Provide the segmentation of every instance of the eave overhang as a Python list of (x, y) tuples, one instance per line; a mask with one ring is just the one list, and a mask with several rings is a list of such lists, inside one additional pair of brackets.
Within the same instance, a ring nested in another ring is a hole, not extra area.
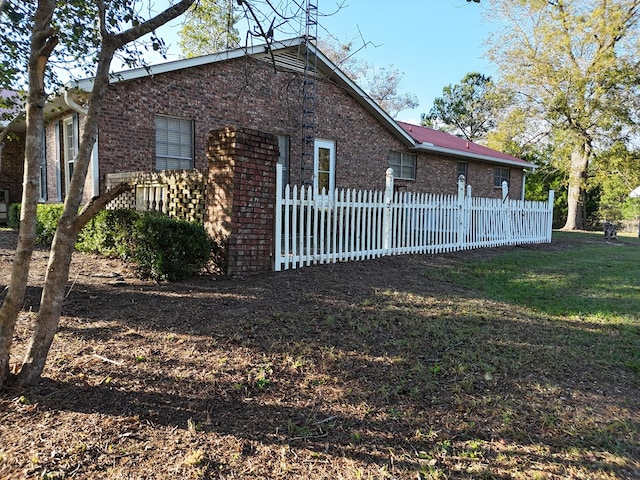
[[(291, 39), (253, 46), (240, 48), (203, 56), (178, 60), (147, 66), (110, 74), (111, 83), (147, 77), (175, 71), (248, 56), (266, 62), (272, 63), (277, 70), (285, 70), (301, 73), (305, 71), (306, 49), (310, 49), (309, 54), (317, 58), (317, 70), (315, 74), (318, 78), (330, 81), (342, 88), (378, 121), (391, 131), (407, 148), (415, 147), (416, 141), (406, 132), (367, 94), (328, 58), (311, 43), (307, 43), (304, 37), (297, 37)], [(69, 83), (67, 88), (76, 88), (85, 92), (90, 92), (93, 87), (93, 78), (87, 78)]]
[(436, 153), (463, 159), (466, 160), (479, 160), (501, 165), (520, 168), (533, 171), (537, 168), (537, 165), (521, 160), (512, 160), (500, 158), (492, 156), (469, 152), (443, 147), (436, 146), (428, 143), (422, 143), (417, 145), (412, 150), (419, 152), (423, 152)]

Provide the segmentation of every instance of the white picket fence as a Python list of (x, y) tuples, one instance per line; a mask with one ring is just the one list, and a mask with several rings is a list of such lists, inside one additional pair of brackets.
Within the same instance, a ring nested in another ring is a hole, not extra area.
[[(393, 171), (388, 169), (385, 191), (337, 190), (330, 195), (323, 191), (321, 195), (314, 195), (311, 187), (286, 186), (283, 195), (277, 195), (276, 207), (274, 267), (276, 271), (291, 269), (316, 264), (367, 259), (390, 255), (417, 253), (433, 254), (474, 248), (533, 243), (547, 243), (551, 241), (554, 191), (550, 191), (548, 201), (524, 201), (508, 199), (506, 181), (503, 186), (501, 199), (471, 197), (471, 186), (466, 186), (464, 177), (459, 178), (457, 195), (442, 195), (393, 191)], [(278, 192), (283, 192), (280, 186), (281, 172), (278, 168)]]

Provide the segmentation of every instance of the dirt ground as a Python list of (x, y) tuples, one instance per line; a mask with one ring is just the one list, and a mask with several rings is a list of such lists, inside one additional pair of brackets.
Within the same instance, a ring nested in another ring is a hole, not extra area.
[[(204, 276), (173, 284), (138, 280), (129, 267), (118, 260), (75, 253), (60, 326), (40, 385), (31, 389), (10, 391), (0, 395), (0, 478), (95, 479), (208, 478), (231, 479), (278, 478), (307, 479), (408, 478), (640, 478), (639, 464), (604, 447), (572, 454), (567, 434), (550, 417), (548, 429), (535, 410), (552, 415), (551, 406), (560, 396), (577, 415), (593, 416), (592, 422), (630, 407), (622, 398), (637, 406), (638, 392), (628, 380), (599, 379), (610, 392), (610, 404), (595, 406), (595, 390), (581, 389), (582, 406), (565, 399), (571, 386), (559, 380), (557, 392), (540, 391), (530, 410), (518, 387), (528, 380), (522, 377), (501, 385), (489, 378), (462, 385), (459, 377), (439, 376), (440, 382), (408, 375), (414, 365), (399, 353), (413, 335), (397, 336), (405, 317), (399, 302), (393, 304), (396, 314), (372, 325), (381, 298), (399, 290), (408, 302), (419, 294), (426, 322), (445, 317), (457, 309), (455, 288), (448, 281), (426, 282), (422, 272), (472, 257), (492, 255), (505, 249), (489, 249), (436, 256), (418, 255), (314, 267), (233, 279)], [(30, 286), (16, 334), (15, 361), (23, 354), (46, 265), (47, 251), (34, 253)], [(415, 374), (437, 374), (444, 355), (459, 345), (426, 348), (431, 334), (415, 334), (426, 345), (415, 361), (425, 368)], [(7, 283), (17, 235), (6, 230), (0, 231), (0, 289)], [(568, 243), (522, 247), (536, 250), (570, 248)], [(621, 434), (638, 439), (637, 427), (628, 421)], [(507, 413), (521, 426), (536, 418), (532, 427), (508, 427)], [(495, 312), (499, 304), (478, 307)], [(504, 403), (520, 407), (505, 411)], [(556, 429), (548, 438), (541, 432)]]

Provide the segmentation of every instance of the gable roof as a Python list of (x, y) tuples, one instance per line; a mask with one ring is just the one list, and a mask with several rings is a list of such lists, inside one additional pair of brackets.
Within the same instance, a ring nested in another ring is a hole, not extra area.
[[(116, 72), (110, 74), (111, 83), (137, 79), (248, 56), (273, 65), (278, 70), (304, 72), (308, 56), (316, 59), (316, 75), (337, 84), (408, 148), (418, 152), (431, 152), (464, 159), (472, 159), (523, 168), (533, 169), (537, 166), (523, 160), (439, 131), (395, 120), (386, 112), (363, 90), (313, 44), (309, 42), (303, 37), (297, 37), (292, 39), (234, 49), (197, 57), (183, 59)], [(81, 111), (86, 95), (93, 89), (93, 78), (85, 78), (68, 84), (65, 91), (50, 102), (56, 112), (61, 106)]]
[[(306, 41), (304, 37), (298, 37), (287, 40), (275, 42), (268, 45), (262, 44), (197, 57), (189, 58), (114, 73), (110, 76), (112, 82), (125, 81), (223, 61), (248, 56), (273, 64), (276, 69), (298, 72), (304, 72), (307, 56), (316, 57), (316, 75), (336, 84), (347, 92), (367, 111), (381, 123), (408, 148), (418, 151), (426, 151), (464, 158), (470, 158), (524, 168), (536, 168), (533, 164), (517, 158), (442, 132), (394, 120), (363, 90), (313, 44)], [(93, 85), (93, 78), (77, 81), (73, 86), (85, 91), (90, 91)]]
[[(198, 66), (206, 65), (247, 56), (272, 64), (278, 70), (301, 72), (305, 71), (305, 65), (308, 54), (316, 59), (316, 75), (320, 78), (332, 81), (347, 92), (364, 108), (386, 127), (409, 148), (416, 146), (413, 138), (403, 129), (367, 94), (314, 45), (301, 36), (291, 39), (247, 47), (243, 47), (202, 56), (176, 60), (154, 65), (150, 65), (111, 74), (111, 83), (152, 76)], [(68, 87), (90, 92), (93, 86), (93, 78), (86, 78), (69, 84)]]
[(524, 168), (536, 169), (536, 165), (530, 163), (526, 161), (513, 156), (506, 154), (453, 135), (426, 127), (414, 125), (404, 122), (398, 121), (397, 123), (406, 131), (407, 131), (418, 144), (414, 150), (438, 153), (468, 159), (476, 159), (488, 161), (494, 163)]

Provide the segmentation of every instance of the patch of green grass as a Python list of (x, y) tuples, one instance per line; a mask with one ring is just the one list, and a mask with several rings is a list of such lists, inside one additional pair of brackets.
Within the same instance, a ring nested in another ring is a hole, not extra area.
[(575, 316), (585, 319), (605, 322), (623, 323), (630, 320), (638, 321), (637, 304), (640, 293), (640, 245), (615, 245), (595, 242), (584, 246), (543, 253), (525, 248), (513, 250), (485, 261), (480, 260), (456, 265), (450, 276), (457, 284), (496, 300), (515, 303), (538, 312), (556, 316)]

